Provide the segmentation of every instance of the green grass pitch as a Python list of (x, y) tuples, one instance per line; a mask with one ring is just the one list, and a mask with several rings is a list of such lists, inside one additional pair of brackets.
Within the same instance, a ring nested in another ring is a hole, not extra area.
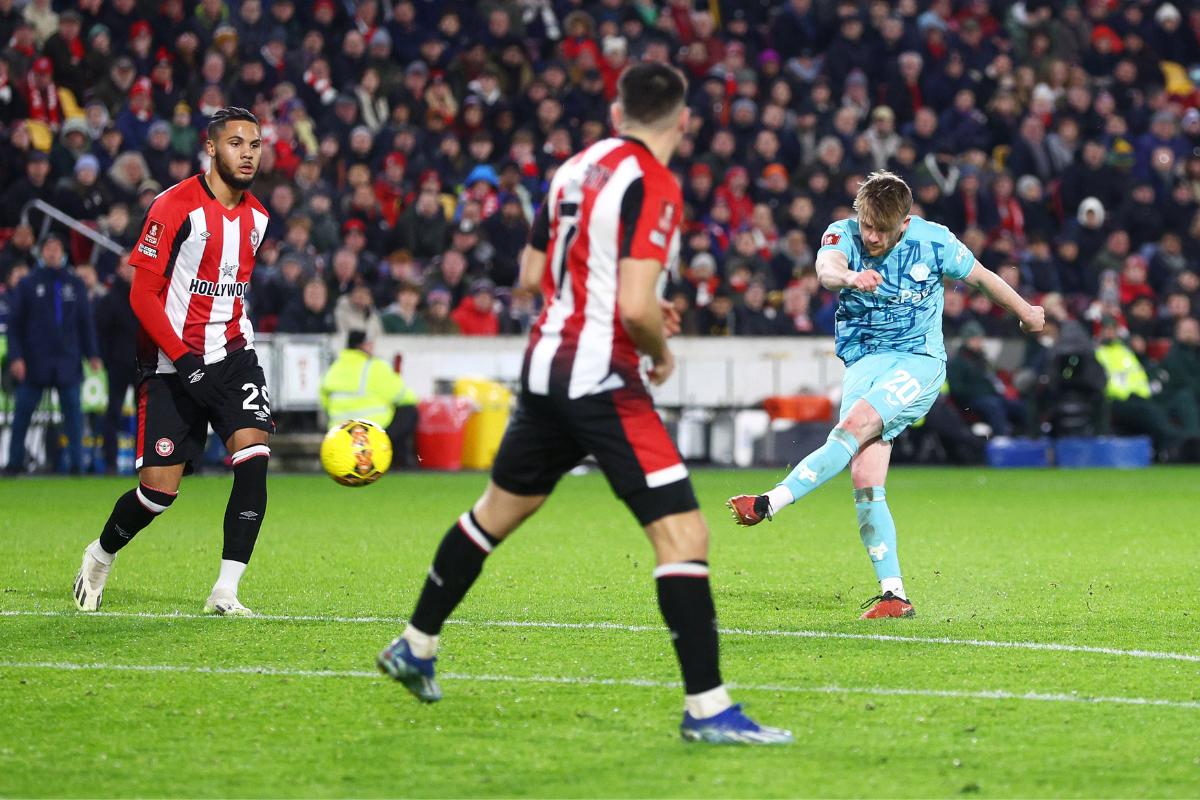
[(694, 482), (713, 531), (712, 561), (726, 679), (754, 717), (793, 729), (799, 743), (783, 748), (717, 748), (680, 742), (676, 663), (654, 601), (651, 548), (599, 475), (567, 478), (542, 512), (498, 550), (442, 640), (443, 703), (425, 707), (373, 671), (373, 656), (401, 629), (439, 538), (485, 484), (481, 475), (392, 474), (367, 489), (350, 490), (319, 476), (273, 476), (264, 532), (242, 588), (242, 599), (263, 617), (240, 620), (198, 616), (216, 572), (228, 478), (186, 481), (177, 504), (120, 555), (99, 616), (75, 614), (69, 590), (84, 545), (94, 537), (126, 480), (18, 480), (0, 486), (0, 796), (105, 797), (500, 797), (828, 797), (1200, 796), (1200, 649), (1195, 608), (1199, 470), (1159, 468), (1140, 472), (895, 470), (888, 486), (908, 589), (920, 615), (912, 620), (858, 621), (858, 605), (878, 589), (856, 529), (848, 477), (843, 475), (768, 525), (735, 529), (722, 506), (727, 495), (768, 487), (774, 473), (699, 471)]

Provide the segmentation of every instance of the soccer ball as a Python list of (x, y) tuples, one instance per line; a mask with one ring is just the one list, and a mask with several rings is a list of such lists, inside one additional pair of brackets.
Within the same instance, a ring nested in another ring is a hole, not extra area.
[(389, 469), (393, 455), (392, 445), (385, 430), (369, 420), (354, 419), (343, 422), (328, 432), (321, 444), (320, 459), (325, 471), (339, 484), (355, 487), (368, 485), (379, 479)]

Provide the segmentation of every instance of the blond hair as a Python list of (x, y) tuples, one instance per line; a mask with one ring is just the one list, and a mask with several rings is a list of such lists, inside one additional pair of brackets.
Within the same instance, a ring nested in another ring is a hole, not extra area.
[(908, 185), (899, 176), (887, 171), (877, 171), (869, 174), (867, 178), (860, 186), (853, 204), (854, 209), (859, 218), (880, 229), (889, 230), (897, 228), (909, 214), (912, 204), (912, 194)]

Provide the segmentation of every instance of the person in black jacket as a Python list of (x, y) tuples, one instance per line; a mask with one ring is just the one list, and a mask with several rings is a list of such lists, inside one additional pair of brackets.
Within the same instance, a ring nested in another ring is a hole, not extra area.
[(130, 264), (127, 255), (120, 259), (108, 293), (97, 302), (94, 314), (100, 356), (107, 372), (108, 397), (103, 430), (103, 450), (106, 473), (115, 474), (118, 446), (118, 430), (126, 394), (137, 378), (136, 355), (138, 323), (130, 304), (130, 293), (134, 269)]
[(72, 474), (80, 473), (82, 465), (82, 417), (80, 394), (83, 377), (82, 358), (88, 358), (94, 370), (100, 368), (92, 311), (83, 282), (68, 269), (65, 249), (61, 238), (52, 234), (42, 244), (40, 266), (19, 283), (14, 291), (7, 335), (10, 370), (17, 385), (7, 473), (20, 474), (25, 466), (25, 439), (33, 414), (47, 388), (55, 388), (58, 394), (68, 446), (68, 462)]

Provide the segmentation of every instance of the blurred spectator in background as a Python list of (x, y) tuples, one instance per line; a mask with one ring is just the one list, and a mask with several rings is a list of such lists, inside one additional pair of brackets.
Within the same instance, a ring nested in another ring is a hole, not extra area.
[(383, 329), (379, 314), (375, 307), (370, 289), (363, 281), (356, 282), (352, 289), (336, 301), (333, 312), (337, 333), (347, 334), (353, 331), (361, 331), (365, 333), (368, 340), (374, 342), (382, 335)]
[(424, 316), (426, 328), (430, 334), (443, 335), (451, 335), (460, 333), (458, 325), (451, 317), (451, 311), (452, 293), (447, 289), (440, 286), (429, 291), (426, 296), (427, 304)]
[(395, 301), (384, 309), (381, 316), (381, 321), (384, 332), (391, 334), (420, 334), (428, 332), (428, 327), (419, 310), (421, 296), (420, 287), (411, 283), (403, 283), (395, 293)]
[(481, 278), (472, 282), (469, 293), (450, 316), (463, 335), (478, 336), (495, 336), (499, 331), (499, 319), (496, 313), (495, 285), (488, 278)]
[(1162, 362), (1163, 369), (1167, 374), (1169, 382), (1164, 393), (1164, 399), (1167, 409), (1186, 437), (1193, 439), (1200, 437), (1200, 321), (1190, 317), (1185, 317), (1176, 322), (1174, 339), (1166, 356)]
[(116, 471), (119, 431), (126, 394), (137, 383), (137, 369), (136, 358), (139, 324), (131, 308), (130, 293), (134, 271), (126, 256), (120, 259), (107, 293), (96, 303), (94, 316), (100, 355), (106, 372), (108, 391), (107, 404), (103, 428), (103, 448), (105, 471), (113, 475)]
[(315, 278), (305, 282), (300, 297), (293, 297), (280, 314), (276, 330), (281, 333), (306, 333), (310, 334), (333, 333), (336, 327), (328, 299), (328, 289), (323, 281)]
[(83, 378), (82, 361), (87, 357), (93, 370), (101, 368), (91, 305), (83, 282), (70, 271), (63, 241), (52, 233), (42, 243), (38, 267), (17, 285), (13, 293), (7, 331), (9, 368), (17, 387), (7, 470), (12, 475), (23, 473), (25, 466), (25, 438), (33, 415), (46, 389), (54, 388), (58, 396), (64, 431), (68, 440), (67, 464), (70, 474), (80, 474), (82, 467), (82, 414), (80, 402), (80, 390)]
[(977, 415), (996, 436), (1009, 436), (1015, 431), (1024, 434), (1026, 421), (1025, 406), (1018, 400), (1007, 396), (1007, 389), (998, 376), (985, 351), (984, 329), (977, 321), (964, 324), (959, 333), (962, 341), (958, 350), (947, 365), (947, 379), (953, 401), (961, 410)]

